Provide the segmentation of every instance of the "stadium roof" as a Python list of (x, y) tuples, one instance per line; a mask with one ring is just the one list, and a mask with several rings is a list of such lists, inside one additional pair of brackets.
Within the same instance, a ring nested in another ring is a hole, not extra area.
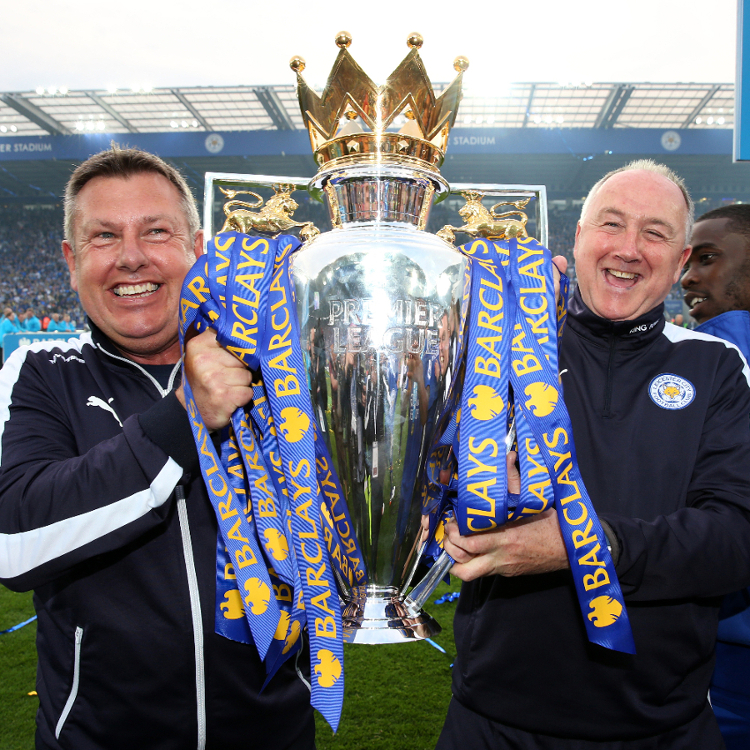
[[(109, 133), (149, 133), (179, 130), (216, 131), (289, 130), (304, 129), (294, 86), (244, 86), (157, 88), (150, 90), (93, 90), (39, 89), (35, 91), (0, 93), (0, 137), (47, 135), (64, 135), (97, 131)], [(730, 83), (569, 83), (514, 83), (492, 97), (466, 90), (457, 123), (464, 127), (525, 128), (709, 128), (732, 128), (734, 123), (734, 85)], [(435, 84), (438, 94), (447, 84)]]

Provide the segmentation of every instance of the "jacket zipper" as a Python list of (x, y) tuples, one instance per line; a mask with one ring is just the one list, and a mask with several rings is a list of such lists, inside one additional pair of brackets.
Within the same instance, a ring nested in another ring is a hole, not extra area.
[(613, 369), (616, 338), (613, 330), (610, 336), (610, 344), (609, 351), (605, 397), (604, 411), (602, 416), (606, 418), (610, 418), (613, 416), (610, 410), (611, 406), (611, 400), (613, 380)]
[(58, 739), (69, 714), (72, 709), (76, 699), (79, 687), (80, 671), (81, 646), (83, 634), (83, 630), (80, 626), (75, 629), (74, 665), (72, 686), (67, 700), (56, 726), (55, 733), (55, 738)]
[[(197, 725), (198, 742), (196, 750), (205, 750), (206, 742), (206, 718), (205, 669), (201, 604), (194, 558), (184, 489), (182, 485), (176, 485), (175, 491), (188, 584), (194, 639), (196, 679)], [(155, 386), (162, 398), (173, 388), (175, 378), (181, 366), (179, 362), (175, 365), (170, 378), (168, 389), (164, 389), (155, 378), (142, 367), (131, 360), (113, 354), (97, 344), (100, 351), (112, 358), (123, 361), (141, 371)]]
[(188, 582), (194, 637), (194, 641), (196, 676), (196, 694), (197, 706), (198, 750), (204, 750), (206, 743), (206, 708), (204, 655), (202, 617), (197, 577), (195, 567), (184, 488), (178, 484), (175, 490)]
[(175, 377), (181, 366), (181, 362), (177, 362), (170, 376), (168, 388), (164, 389), (155, 378), (137, 363), (124, 357), (116, 355), (108, 351), (98, 343), (96, 345), (99, 350), (111, 358), (124, 362), (136, 368), (150, 380), (157, 389), (162, 398), (166, 396), (170, 391), (174, 384)]

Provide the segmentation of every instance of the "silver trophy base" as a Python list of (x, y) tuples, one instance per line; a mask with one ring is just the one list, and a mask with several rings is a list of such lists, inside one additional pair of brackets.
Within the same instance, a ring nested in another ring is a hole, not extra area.
[(368, 586), (363, 589), (355, 589), (353, 598), (347, 602), (342, 615), (345, 642), (352, 643), (376, 644), (399, 643), (420, 640), (433, 637), (441, 632), (441, 627), (432, 617), (421, 609), (411, 608), (394, 587)]

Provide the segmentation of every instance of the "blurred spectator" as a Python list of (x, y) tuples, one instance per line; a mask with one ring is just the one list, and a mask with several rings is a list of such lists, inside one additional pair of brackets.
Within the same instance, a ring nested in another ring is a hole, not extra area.
[(37, 332), (41, 330), (41, 323), (38, 317), (34, 313), (33, 308), (29, 307), (26, 312), (22, 325), (24, 330), (31, 332)]
[(0, 337), (1, 337), (9, 333), (19, 332), (21, 329), (19, 322), (16, 315), (11, 308), (6, 308), (4, 317), (0, 326)]
[(61, 315), (57, 312), (52, 313), (50, 322), (48, 323), (47, 330), (49, 332), (56, 332), (68, 330), (61, 322)]

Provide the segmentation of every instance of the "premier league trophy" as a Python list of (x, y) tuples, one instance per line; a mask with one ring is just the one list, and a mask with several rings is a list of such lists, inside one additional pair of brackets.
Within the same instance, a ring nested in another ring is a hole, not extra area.
[[(312, 180), (209, 173), (206, 177), (205, 234), (212, 236), (215, 185), (272, 186), (275, 194), (266, 201), (253, 191), (219, 188), (226, 197), (224, 231), (273, 236), (297, 229), (305, 244), (292, 255), (291, 264), (300, 334), (315, 425), (329, 455), (339, 482), (320, 481), (329, 518), (344, 548), (363, 563), (362, 580), (336, 576), (343, 604), (344, 639), (351, 642), (386, 643), (429, 637), (441, 628), (421, 607), (453, 562), (444, 552), (421, 583), (408, 590), (423, 552), (420, 529), (425, 491), (425, 465), (451, 383), (457, 379), (457, 358), (465, 308), (467, 257), (452, 245), (457, 231), (476, 237), (525, 236), (526, 215), (522, 212), (531, 197), (537, 197), (537, 228), (546, 236), (546, 197), (543, 186), (454, 186), (467, 202), (459, 211), (463, 226), (446, 226), (436, 235), (425, 231), (431, 206), (452, 191), (439, 173), (461, 98), (462, 77), (469, 61), (459, 56), (454, 63), (458, 76), (437, 98), (419, 56), (422, 36), (413, 33), (407, 40), (410, 51), (383, 86), (376, 86), (349, 54), (350, 36), (344, 31), (335, 38), (340, 50), (324, 91), (320, 96), (303, 80), (304, 60), (297, 56), (289, 63), (297, 75), (300, 106), (319, 170)], [(299, 207), (291, 193), (301, 188), (326, 201), (333, 230), (321, 233), (310, 221), (297, 221), (291, 217)], [(482, 195), (522, 198), (483, 208)], [(252, 195), (253, 203), (237, 198), (241, 193)], [(510, 206), (512, 210), (496, 214), (498, 206)]]
[[(453, 246), (424, 230), (433, 200), (449, 191), (439, 172), (461, 96), (461, 78), (469, 63), (461, 57), (454, 64), (459, 76), (437, 99), (418, 53), (423, 40), (417, 33), (408, 37), (409, 53), (383, 86), (376, 86), (347, 52), (352, 38), (343, 32), (335, 39), (340, 51), (322, 96), (318, 96), (301, 77), (305, 61), (297, 57), (290, 62), (298, 77), (298, 97), (319, 170), (310, 187), (325, 194), (333, 229), (314, 238), (294, 255), (292, 265), (303, 349), (309, 354), (309, 382), (314, 414), (326, 442), (343, 489), (367, 573), (367, 585), (349, 588), (343, 619), (346, 641), (384, 643), (431, 636), (441, 630), (432, 618), (404, 602), (403, 589), (417, 560), (422, 500), (421, 483), (427, 452), (453, 375), (466, 261)], [(398, 120), (404, 123), (397, 131), (390, 129)], [(344, 539), (347, 528), (337, 528)]]

